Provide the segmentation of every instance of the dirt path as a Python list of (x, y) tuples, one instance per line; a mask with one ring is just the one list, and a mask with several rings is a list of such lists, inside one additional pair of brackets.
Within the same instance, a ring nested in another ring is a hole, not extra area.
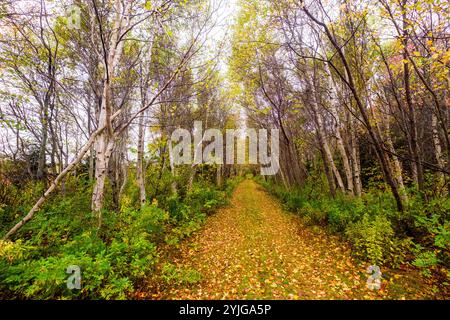
[[(383, 281), (382, 289), (377, 291), (367, 289), (366, 281), (368, 276), (364, 271), (367, 266), (355, 264), (351, 257), (348, 247), (336, 238), (326, 235), (321, 229), (304, 226), (296, 216), (283, 211), (279, 203), (254, 182), (246, 179), (236, 189), (229, 206), (220, 210), (208, 219), (203, 229), (195, 236), (182, 246), (180, 256), (171, 263), (180, 275), (184, 274), (187, 281), (163, 285), (146, 298), (169, 299), (341, 299), (420, 298), (424, 294), (407, 275), (391, 274)], [(405, 281), (409, 282), (407, 286), (401, 285)], [(198, 274), (201, 280), (195, 280)]]

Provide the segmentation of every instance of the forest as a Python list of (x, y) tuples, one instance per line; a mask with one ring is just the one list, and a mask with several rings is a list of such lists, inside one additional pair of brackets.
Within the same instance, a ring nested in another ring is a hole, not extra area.
[(0, 0), (0, 300), (92, 299), (121, 300), (217, 299), (338, 300), (424, 299), (447, 300), (450, 294), (450, 3), (440, 0)]

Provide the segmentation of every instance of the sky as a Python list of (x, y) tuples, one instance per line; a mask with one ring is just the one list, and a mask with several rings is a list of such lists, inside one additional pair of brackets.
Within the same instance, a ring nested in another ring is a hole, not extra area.
[[(210, 0), (211, 6), (218, 8), (213, 16), (213, 20), (218, 22), (215, 27), (214, 27), (209, 36), (208, 42), (208, 46), (213, 48), (220, 42), (225, 39), (230, 40), (232, 33), (232, 28), (239, 10), (238, 0)], [(226, 52), (221, 58), (219, 67), (223, 75), (227, 72), (227, 56), (231, 55), (229, 41), (225, 48)]]

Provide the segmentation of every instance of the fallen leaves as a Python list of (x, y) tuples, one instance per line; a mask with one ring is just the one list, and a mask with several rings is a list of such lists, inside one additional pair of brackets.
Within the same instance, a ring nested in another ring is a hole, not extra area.
[[(297, 216), (282, 211), (280, 204), (257, 186), (253, 181), (246, 180), (237, 187), (229, 207), (221, 209), (215, 214), (209, 217), (201, 232), (181, 246), (181, 259), (171, 261), (179, 268), (197, 270), (202, 276), (201, 282), (153, 289), (145, 298), (158, 299), (364, 299), (405, 298), (406, 290), (401, 290), (397, 293), (388, 291), (392, 281), (396, 281), (401, 276), (395, 275), (383, 283), (382, 290), (374, 291), (367, 289), (364, 271), (366, 267), (356, 265), (350, 256), (350, 249), (338, 239), (327, 235), (321, 230), (312, 230), (304, 225)], [(412, 297), (420, 297), (419, 289), (410, 293)]]

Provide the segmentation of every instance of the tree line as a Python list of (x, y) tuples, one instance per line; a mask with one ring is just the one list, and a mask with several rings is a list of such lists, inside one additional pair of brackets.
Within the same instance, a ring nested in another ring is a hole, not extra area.
[[(193, 120), (203, 120), (206, 127), (224, 127), (232, 116), (226, 96), (218, 87), (221, 77), (218, 65), (223, 46), (220, 39), (212, 46), (208, 36), (218, 23), (217, 12), (221, 1), (154, 1), (132, 0), (97, 1), (62, 1), (58, 3), (35, 1), (7, 1), (0, 4), (2, 35), (0, 45), (1, 91), (2, 157), (24, 165), (18, 180), (36, 179), (46, 181), (47, 189), (30, 210), (4, 237), (9, 237), (34, 216), (51, 193), (60, 186), (63, 191), (67, 175), (85, 171), (93, 184), (91, 210), (97, 214), (99, 227), (102, 223), (106, 184), (111, 184), (113, 201), (117, 207), (127, 179), (130, 166), (135, 166), (141, 204), (146, 202), (146, 168), (152, 164), (147, 148), (149, 142), (160, 142), (155, 152), (162, 162), (161, 172), (168, 167), (174, 177), (179, 175), (169, 156), (167, 143), (171, 131), (178, 127), (193, 128)], [(192, 184), (197, 168), (192, 167), (190, 172)], [(223, 172), (220, 166), (216, 177), (220, 182)], [(172, 188), (176, 192), (177, 186), (174, 180)], [(130, 147), (134, 157), (130, 159)]]
[(449, 5), (444, 1), (315, 1), (242, 1), (243, 13), (239, 15), (232, 44), (231, 74), (250, 120), (260, 127), (273, 126), (281, 129), (281, 172), (276, 178), (287, 187), (303, 184), (313, 164), (320, 158), (327, 179), (330, 195), (340, 192), (359, 197), (367, 184), (367, 165), (374, 166), (394, 197), (398, 211), (403, 211), (409, 199), (405, 188), (411, 186), (426, 199), (447, 194), (450, 169), (449, 123), (450, 119), (449, 90), (449, 64), (450, 60), (448, 28)]

